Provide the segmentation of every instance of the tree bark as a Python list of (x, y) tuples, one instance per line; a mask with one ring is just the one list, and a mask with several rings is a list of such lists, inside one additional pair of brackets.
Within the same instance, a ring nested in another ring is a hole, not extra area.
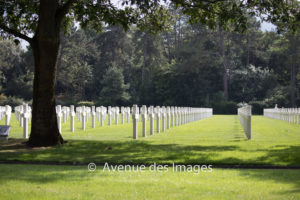
[(298, 65), (297, 61), (298, 51), (297, 36), (293, 35), (289, 35), (288, 38), (289, 38), (290, 46), (291, 50), (290, 48), (291, 63), (290, 61), (291, 68), (290, 73), (290, 101), (291, 107), (297, 107), (296, 104), (296, 82), (298, 71)]
[(166, 38), (167, 50), (165, 48), (166, 56), (168, 59), (168, 63), (171, 64), (172, 62), (171, 47), (170, 42), (171, 44), (171, 39), (168, 32), (164, 33), (166, 34)]
[(60, 40), (60, 25), (61, 20), (57, 19), (56, 14), (59, 8), (58, 1), (48, 0), (44, 0), (40, 2), (39, 19), (37, 30), (31, 43), (31, 46), (33, 50), (35, 67), (34, 75), (33, 94), (32, 116), (31, 133), (28, 143), (29, 146), (51, 146), (65, 143), (58, 129), (56, 110), (55, 94), (56, 88), (56, 78), (57, 62)]
[(229, 97), (228, 86), (228, 70), (227, 61), (225, 53), (224, 44), (224, 32), (219, 28), (220, 46), (220, 54), (222, 59), (223, 73), (223, 85), (224, 99), (227, 101)]
[(143, 46), (143, 59), (142, 70), (141, 79), (142, 77), (141, 84), (143, 87), (144, 85), (145, 75), (145, 71), (147, 59), (147, 50), (148, 40), (148, 36), (146, 32), (145, 31)]
[(249, 67), (250, 63), (250, 47), (249, 38), (249, 34), (247, 34), (246, 37), (247, 51), (246, 66), (247, 67)]
[(294, 61), (291, 66), (291, 73), (290, 88), (290, 93), (291, 103), (291, 107), (296, 107), (296, 100), (295, 96), (296, 90), (296, 69)]

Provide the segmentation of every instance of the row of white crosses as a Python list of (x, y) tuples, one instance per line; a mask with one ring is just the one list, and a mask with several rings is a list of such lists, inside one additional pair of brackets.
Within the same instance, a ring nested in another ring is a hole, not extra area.
[(28, 131), (29, 126), (29, 122), (31, 115), (31, 108), (28, 104), (24, 103), (23, 104), (14, 108), (16, 117), (21, 127), (23, 127), (23, 136), (26, 140), (28, 138), (29, 134), (29, 129)]
[[(108, 126), (112, 126), (113, 120), (117, 126), (119, 123), (119, 118), (121, 113), (121, 124), (125, 124), (125, 120), (128, 124), (130, 121), (131, 109), (132, 113), (134, 127), (136, 134), (134, 134), (134, 138), (137, 138), (137, 123), (141, 113), (141, 117), (143, 122), (143, 136), (146, 137), (146, 123), (147, 119), (150, 120), (150, 134), (153, 135), (154, 133), (154, 122), (156, 119), (156, 132), (160, 133), (160, 129), (163, 132), (173, 126), (177, 126), (193, 121), (198, 120), (212, 116), (212, 109), (208, 108), (200, 108), (178, 107), (161, 107), (157, 106), (155, 107), (151, 106), (147, 108), (146, 106), (141, 107), (141, 112), (139, 112), (139, 108), (132, 107), (132, 109), (129, 107), (112, 107), (110, 106), (106, 107), (102, 106), (98, 107), (93, 106), (91, 107), (82, 106), (80, 107), (76, 107), (76, 112), (74, 106), (66, 107), (61, 107), (59, 104), (56, 108), (57, 115), (59, 131), (61, 131), (62, 118), (64, 123), (70, 116), (70, 128), (72, 132), (74, 132), (75, 120), (76, 115), (78, 119), (82, 125), (82, 129), (85, 130), (86, 128), (86, 124), (91, 116), (92, 118), (92, 128), (95, 128), (97, 118), (101, 126), (104, 126), (104, 122), (107, 116)], [(162, 128), (160, 128), (160, 123), (162, 120)]]
[(110, 126), (112, 125), (112, 121), (114, 120), (116, 125), (120, 124), (119, 123), (119, 117), (121, 113), (121, 123), (124, 124), (126, 119), (127, 123), (131, 122), (130, 121), (130, 107), (121, 107), (121, 109), (118, 107), (112, 107), (110, 106), (106, 107), (102, 106), (98, 107), (93, 106), (91, 107), (84, 106), (76, 107), (76, 111), (75, 112), (75, 108), (72, 104), (70, 107), (61, 107), (61, 105), (57, 105), (56, 108), (57, 118), (59, 131), (61, 132), (61, 127), (62, 123), (62, 119), (65, 124), (68, 119), (70, 116), (70, 126), (71, 132), (75, 132), (74, 126), (75, 128), (75, 116), (77, 116), (77, 118), (82, 125), (82, 130), (86, 130), (86, 124), (91, 116), (92, 120), (92, 128), (96, 128), (96, 118), (102, 127), (104, 124), (106, 117), (108, 117), (108, 125)]
[(252, 107), (248, 105), (246, 106), (244, 106), (238, 109), (238, 117), (244, 129), (244, 131), (248, 139), (251, 139), (251, 121), (252, 111)]
[(107, 112), (107, 108), (103, 106), (99, 107), (97, 107), (96, 110), (96, 114), (98, 121), (99, 123), (100, 121), (100, 125), (103, 126), (104, 126), (104, 124), (106, 117)]
[[(147, 135), (146, 130), (147, 118), (149, 115), (150, 125), (150, 135), (154, 135), (154, 122), (156, 119), (156, 132), (160, 134), (160, 131), (165, 132), (166, 129), (170, 129), (170, 127), (182, 125), (190, 122), (207, 118), (212, 116), (213, 110), (210, 108), (201, 108), (179, 107), (169, 107), (161, 106), (163, 107), (157, 106), (155, 107), (151, 106), (147, 108), (144, 104), (140, 109), (137, 105), (133, 105), (132, 109), (133, 129), (133, 139), (138, 139), (138, 125), (139, 117), (141, 114), (142, 125), (143, 123), (142, 134), (144, 138)], [(161, 123), (162, 127), (160, 128)]]
[(119, 117), (121, 113), (121, 124), (124, 124), (125, 122), (125, 117), (128, 124), (130, 121), (130, 107), (121, 107), (121, 109), (118, 107), (114, 107), (108, 106), (107, 112), (108, 118), (108, 125), (111, 126), (112, 122), (112, 120), (114, 120), (116, 125), (120, 124), (119, 123)]
[(299, 124), (300, 124), (300, 108), (279, 108), (275, 107), (274, 109), (264, 109), (264, 116), (267, 117), (280, 120), (287, 121), (290, 123)]
[(61, 127), (62, 121), (63, 119), (63, 123), (67, 123), (66, 122), (71, 115), (70, 108), (65, 106), (61, 107), (61, 105), (57, 105), (59, 106), (56, 106), (56, 110), (57, 118), (58, 128), (61, 133)]
[(8, 126), (10, 122), (12, 109), (9, 105), (5, 105), (7, 106), (0, 106), (0, 119), (1, 121), (4, 116), (5, 118), (5, 125), (6, 125)]
[[(82, 130), (86, 130), (86, 123), (88, 122), (90, 115), (91, 117), (92, 109), (90, 107), (82, 106), (80, 107), (76, 107), (76, 115), (79, 121), (81, 122), (82, 126)], [(72, 126), (71, 129), (72, 131)], [(74, 121), (73, 123), (75, 123)], [(94, 110), (94, 107), (93, 108)]]

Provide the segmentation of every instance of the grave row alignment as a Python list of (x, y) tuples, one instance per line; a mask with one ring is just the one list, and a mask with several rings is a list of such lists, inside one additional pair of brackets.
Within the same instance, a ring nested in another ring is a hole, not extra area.
[[(213, 115), (213, 109), (209, 108), (174, 107), (146, 106), (138, 107), (137, 105), (133, 105), (133, 107), (112, 107), (110, 106), (106, 107), (102, 106), (98, 107), (93, 106), (89, 107), (83, 106), (79, 107), (71, 106), (70, 107), (57, 105), (56, 110), (59, 130), (61, 133), (61, 125), (70, 119), (70, 128), (71, 132), (75, 132), (75, 116), (82, 125), (82, 130), (86, 130), (86, 124), (91, 117), (92, 121), (92, 128), (96, 128), (96, 119), (100, 122), (100, 126), (104, 126), (104, 122), (107, 117), (108, 121), (108, 126), (112, 126), (113, 120), (115, 124), (119, 124), (119, 117), (121, 114), (121, 124), (130, 123), (132, 117), (133, 129), (133, 138), (138, 139), (138, 122), (141, 118), (143, 129), (142, 127), (143, 137), (146, 137), (146, 120), (150, 121), (150, 135), (154, 135), (154, 124), (156, 120), (156, 133), (163, 132), (171, 127), (180, 125), (210, 117)], [(300, 124), (300, 108), (278, 108), (277, 107), (270, 109), (264, 109), (264, 116), (289, 122), (289, 123)], [(28, 124), (31, 117), (31, 107), (24, 103), (22, 105), (15, 107), (15, 115), (21, 127), (23, 127), (23, 137), (27, 139), (29, 134), (28, 129)], [(238, 116), (247, 138), (251, 140), (251, 122), (252, 110), (251, 106), (245, 106), (238, 109)], [(5, 124), (9, 125), (12, 109), (9, 105), (4, 106), (0, 106), (0, 120), (5, 116)]]
[[(300, 108), (278, 108), (277, 107), (273, 108), (264, 109), (264, 116), (269, 118), (281, 120), (286, 121), (293, 124), (300, 124)], [(241, 123), (244, 129), (244, 131), (248, 139), (251, 139), (251, 125), (252, 107), (248, 105), (242, 107), (238, 109), (238, 116)]]
[(274, 107), (276, 108), (268, 109), (264, 109), (264, 116), (267, 117), (274, 119), (276, 119), (289, 122), (290, 123), (296, 124), (300, 124), (300, 108), (280, 108)]
[[(133, 138), (138, 140), (138, 124), (140, 117), (143, 125), (143, 137), (146, 137), (146, 120), (150, 121), (150, 135), (154, 135), (154, 124), (156, 120), (156, 133), (164, 132), (168, 129), (194, 121), (204, 119), (212, 116), (213, 110), (210, 108), (199, 108), (166, 106), (153, 106), (145, 107), (147, 106), (138, 107), (137, 105), (133, 105), (133, 107), (112, 107), (110, 106), (106, 107), (102, 106), (98, 107), (93, 106), (91, 107), (84, 106), (76, 107), (72, 105), (70, 107), (58, 105), (56, 109), (57, 118), (59, 131), (62, 132), (61, 128), (62, 124), (67, 122), (70, 118), (70, 128), (71, 132), (75, 131), (76, 118), (79, 123), (81, 123), (82, 130), (86, 130), (86, 125), (89, 119), (93, 120), (91, 129), (96, 127), (96, 120), (100, 121), (100, 126), (104, 126), (107, 117), (108, 122), (108, 126), (112, 126), (113, 120), (116, 125), (121, 124), (130, 123), (132, 117), (133, 131)], [(28, 128), (28, 122), (31, 116), (31, 108), (26, 104), (24, 104), (19, 106), (15, 107), (15, 114), (20, 125), (23, 129), (23, 137), (27, 139), (29, 135)], [(119, 122), (119, 117), (121, 114), (121, 122)]]
[(244, 130), (245, 133), (247, 138), (250, 139), (251, 139), (251, 121), (252, 111), (252, 107), (250, 106), (244, 106), (238, 109), (238, 117), (242, 126), (243, 126)]

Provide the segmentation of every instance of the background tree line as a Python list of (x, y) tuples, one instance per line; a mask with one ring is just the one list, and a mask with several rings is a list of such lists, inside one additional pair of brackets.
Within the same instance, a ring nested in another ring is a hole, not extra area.
[[(133, 26), (127, 33), (120, 26), (109, 26), (100, 34), (90, 29), (83, 30), (75, 25), (71, 26), (67, 34), (63, 38), (61, 42), (58, 59), (57, 84), (57, 103), (64, 105), (77, 104), (81, 101), (89, 101), (96, 105), (131, 105), (135, 103), (149, 105), (169, 105), (213, 107), (215, 112), (227, 114), (236, 112), (237, 103), (246, 102), (254, 106), (254, 113), (261, 113), (263, 107), (272, 107), (276, 104), (281, 107), (295, 107), (300, 105), (300, 75), (299, 71), (300, 59), (300, 33), (291, 34), (287, 31), (280, 34), (273, 32), (262, 32), (258, 21), (253, 17), (248, 20), (248, 32), (243, 34), (221, 29), (211, 30), (200, 24), (189, 25), (187, 16), (182, 15), (179, 11), (170, 7), (170, 11), (173, 15), (170, 29), (155, 35), (150, 32), (143, 32)], [(11, 40), (0, 40), (0, 47), (0, 104), (16, 105), (26, 101), (31, 101), (32, 95), (33, 71), (32, 49), (25, 51)]]

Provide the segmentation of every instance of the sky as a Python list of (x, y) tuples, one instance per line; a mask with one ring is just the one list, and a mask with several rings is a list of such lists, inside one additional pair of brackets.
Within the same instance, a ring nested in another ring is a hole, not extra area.
[(261, 25), (261, 30), (265, 32), (266, 31), (271, 31), (276, 29), (276, 26), (271, 23), (266, 22), (262, 22)]

